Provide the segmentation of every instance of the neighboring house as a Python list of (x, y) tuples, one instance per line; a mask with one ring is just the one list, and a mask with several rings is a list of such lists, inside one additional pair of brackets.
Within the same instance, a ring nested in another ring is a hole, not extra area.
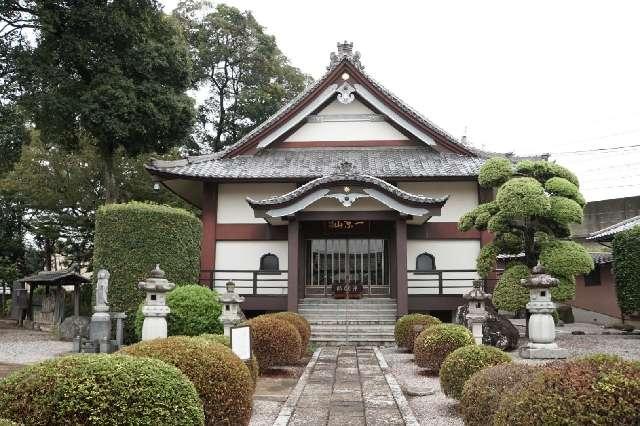
[[(601, 323), (605, 324), (622, 319), (616, 296), (615, 279), (613, 271), (613, 259), (610, 252), (592, 252), (595, 268), (590, 274), (576, 277), (576, 298), (569, 304), (573, 307), (574, 315), (577, 321)], [(640, 216), (635, 216), (589, 234), (586, 238), (587, 243), (598, 243), (608, 247), (617, 233), (631, 228), (640, 225)]]
[(476, 176), (486, 156), (464, 144), (423, 117), (366, 74), (351, 44), (344, 42), (332, 56), (327, 73), (269, 119), (222, 152), (174, 161), (154, 161), (146, 167), (155, 179), (202, 211), (203, 235), (201, 259), (201, 280), (222, 292), (226, 281), (232, 279), (246, 298), (242, 308), (249, 311), (295, 310), (309, 298), (357, 297), (386, 299), (398, 316), (411, 311), (428, 311), (447, 316), (462, 303), (461, 295), (469, 290), (476, 275), (475, 261), (482, 245), (491, 240), (488, 232), (461, 232), (456, 228), (459, 217), (493, 195), (479, 187)]

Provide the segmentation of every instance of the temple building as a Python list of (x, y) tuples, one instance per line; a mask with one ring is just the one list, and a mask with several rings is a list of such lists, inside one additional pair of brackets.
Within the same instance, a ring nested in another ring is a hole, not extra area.
[(461, 295), (470, 290), (476, 274), (475, 260), (482, 245), (490, 240), (488, 233), (458, 231), (457, 222), (460, 216), (493, 195), (479, 187), (476, 175), (486, 156), (461, 142), (411, 108), (367, 74), (350, 42), (339, 43), (325, 74), (284, 107), (237, 142), (216, 153), (172, 161), (154, 161), (146, 167), (156, 180), (202, 211), (203, 235), (201, 258), (201, 281), (223, 292), (227, 281), (232, 279), (245, 298), (244, 311), (297, 310), (312, 299), (321, 308), (323, 299), (358, 299), (361, 303), (383, 301), (399, 316), (410, 311), (432, 312), (447, 317), (462, 301)]

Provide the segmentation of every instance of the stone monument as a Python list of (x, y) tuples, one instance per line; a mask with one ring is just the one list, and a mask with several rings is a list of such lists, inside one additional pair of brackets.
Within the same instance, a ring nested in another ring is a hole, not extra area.
[(224, 335), (230, 337), (230, 328), (244, 321), (244, 315), (240, 307), (240, 303), (244, 301), (245, 298), (235, 293), (235, 283), (231, 281), (226, 283), (226, 293), (222, 294), (219, 299), (222, 304), (222, 312), (220, 319), (224, 327)]
[(484, 292), (482, 288), (483, 282), (482, 280), (477, 279), (473, 281), (473, 289), (462, 296), (467, 302), (468, 310), (465, 316), (466, 321), (472, 332), (475, 342), (479, 345), (483, 344), (483, 331), (484, 325), (488, 317), (484, 302), (491, 299), (491, 295)]
[(531, 313), (528, 325), (529, 340), (528, 344), (520, 348), (520, 355), (523, 358), (536, 359), (559, 359), (568, 357), (568, 350), (559, 348), (555, 341), (555, 326), (552, 314), (556, 308), (555, 303), (551, 301), (551, 288), (555, 287), (559, 284), (559, 280), (545, 273), (542, 266), (539, 264), (532, 269), (533, 274), (529, 278), (521, 280), (522, 285), (526, 287), (530, 290), (530, 302), (525, 306)]
[(158, 263), (150, 274), (147, 280), (139, 283), (138, 287), (146, 292), (146, 296), (142, 312), (144, 316), (144, 320), (142, 330), (142, 339), (143, 341), (167, 337), (167, 324), (166, 317), (169, 313), (170, 309), (166, 304), (166, 293), (170, 291), (175, 287), (175, 283), (170, 283), (165, 277), (165, 273), (160, 268)]
[(110, 275), (108, 271), (104, 269), (100, 269), (97, 274), (96, 295), (96, 303), (93, 309), (94, 312), (91, 318), (89, 334), (89, 340), (98, 344), (102, 344), (102, 342), (110, 340), (111, 334), (111, 320), (109, 312), (108, 299), (107, 299), (109, 279)]

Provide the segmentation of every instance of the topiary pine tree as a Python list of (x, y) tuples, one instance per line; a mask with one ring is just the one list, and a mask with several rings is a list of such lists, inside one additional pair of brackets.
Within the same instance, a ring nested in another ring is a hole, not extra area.
[(478, 180), (481, 186), (488, 188), (497, 188), (495, 200), (480, 205), (460, 218), (458, 226), (461, 231), (467, 231), (473, 228), (480, 231), (488, 230), (494, 234), (494, 241), (484, 246), (477, 259), (477, 271), (485, 279), (494, 268), (498, 255), (521, 255), (520, 261), (511, 263), (498, 282), (494, 295), (494, 304), (500, 309), (515, 311), (524, 308), (528, 299), (522, 296), (527, 293), (518, 280), (523, 274), (523, 266), (531, 270), (539, 261), (547, 272), (560, 280), (561, 284), (552, 290), (553, 300), (560, 302), (570, 300), (575, 296), (575, 275), (589, 272), (593, 267), (592, 258), (582, 246), (570, 240), (570, 223), (582, 223), (585, 201), (579, 190), (578, 178), (567, 169), (552, 162), (526, 160), (515, 164), (505, 158), (497, 157), (489, 160), (481, 167)]

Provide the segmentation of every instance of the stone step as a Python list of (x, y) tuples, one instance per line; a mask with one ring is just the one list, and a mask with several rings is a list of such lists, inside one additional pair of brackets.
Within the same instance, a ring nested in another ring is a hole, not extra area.
[(376, 333), (372, 332), (370, 333), (356, 332), (342, 333), (328, 332), (326, 333), (312, 333), (311, 338), (313, 341), (318, 340), (326, 340), (330, 339), (337, 340), (343, 340), (347, 338), (347, 335), (350, 339), (351, 337), (373, 339), (394, 340), (394, 335), (386, 333)]
[(348, 320), (374, 320), (378, 319), (383, 320), (395, 320), (397, 316), (393, 313), (372, 313), (368, 312), (357, 314), (352, 314), (344, 315), (346, 314), (332, 313), (328, 312), (325, 313), (301, 314), (309, 321), (318, 320), (335, 319)]
[(346, 311), (342, 309), (338, 309), (332, 310), (333, 309), (311, 308), (302, 308), (297, 311), (304, 316), (312, 316), (316, 314), (323, 314), (342, 315), (340, 316), (349, 315), (365, 315), (369, 314), (372, 315), (379, 314), (384, 315), (384, 314), (396, 316), (397, 312), (397, 308), (390, 308), (382, 307), (378, 309), (356, 309), (352, 310), (350, 309)]
[(377, 320), (343, 320), (334, 318), (334, 319), (319, 320), (309, 321), (311, 326), (318, 325), (343, 325), (347, 324), (354, 325), (395, 325), (395, 319), (381, 320), (375, 319)]
[(343, 299), (321, 298), (305, 298), (300, 301), (300, 304), (341, 304), (339, 305), (348, 304), (395, 304), (398, 302), (394, 299), (384, 298), (374, 298), (352, 299)]

